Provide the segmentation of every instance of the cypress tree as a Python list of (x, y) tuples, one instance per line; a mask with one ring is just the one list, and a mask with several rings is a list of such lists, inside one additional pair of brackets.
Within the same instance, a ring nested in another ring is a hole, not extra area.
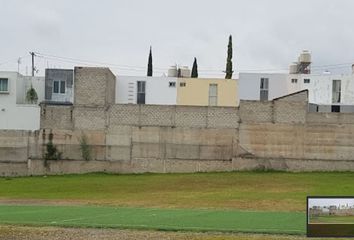
[(198, 78), (198, 71), (197, 60), (195, 57), (194, 60), (191, 74), (191, 78)]
[(148, 63), (147, 76), (152, 76), (153, 74), (152, 58), (152, 49), (150, 45), (150, 50), (148, 59)]
[(225, 78), (227, 79), (231, 79), (232, 77), (233, 72), (232, 59), (233, 50), (232, 49), (232, 35), (230, 35), (229, 38), (228, 46), (227, 57), (226, 70), (226, 74)]

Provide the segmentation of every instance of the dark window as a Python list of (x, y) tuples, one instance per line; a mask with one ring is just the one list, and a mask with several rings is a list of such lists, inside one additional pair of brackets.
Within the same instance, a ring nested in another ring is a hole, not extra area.
[(145, 104), (145, 94), (146, 82), (144, 81), (138, 81), (137, 84), (137, 104)]
[(61, 81), (60, 84), (60, 93), (65, 93), (65, 81)]
[(169, 82), (169, 87), (175, 87), (176, 86), (176, 82)]
[(331, 110), (331, 112), (340, 112), (340, 106), (336, 105), (332, 105)]
[(292, 84), (293, 83), (297, 83), (297, 79), (291, 79)]
[(6, 78), (0, 78), (0, 92), (8, 92), (8, 79)]
[(263, 101), (267, 101), (268, 99), (268, 95), (269, 83), (269, 79), (267, 78), (261, 78), (260, 81), (260, 100)]
[(310, 83), (310, 79), (304, 79), (304, 83)]
[(54, 83), (53, 89), (53, 93), (59, 93), (59, 81), (54, 81), (53, 85)]
[(180, 85), (180, 87), (185, 87), (186, 85), (186, 83), (185, 82), (181, 82)]

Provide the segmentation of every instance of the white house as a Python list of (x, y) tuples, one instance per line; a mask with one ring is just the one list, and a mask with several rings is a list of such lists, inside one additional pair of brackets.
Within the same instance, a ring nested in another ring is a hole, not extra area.
[(44, 77), (32, 77), (24, 76), (16, 72), (9, 72), (0, 72), (0, 129), (34, 130), (39, 129), (40, 123), (40, 107), (36, 104), (31, 104), (26, 101), (26, 94), (31, 86), (36, 90), (38, 97), (37, 104), (44, 99)]
[(152, 104), (173, 105), (177, 105), (177, 77), (163, 77), (165, 76), (157, 77), (135, 76), (116, 76), (116, 103), (123, 104)]
[[(309, 103), (317, 105), (322, 105), (319, 110), (325, 112), (336, 111), (345, 112), (347, 111), (354, 112), (354, 74), (340, 75), (336, 74), (336, 75), (326, 73), (322, 74), (293, 74), (271, 73), (240, 73), (239, 78), (239, 95), (240, 99), (249, 100), (271, 100), (278, 97), (306, 89), (309, 90)], [(333, 111), (331, 106), (339, 106), (337, 109), (333, 108)]]
[[(312, 106), (312, 111), (331, 112), (354, 112), (354, 65), (353, 68), (352, 74), (341, 74), (343, 75), (326, 73), (320, 74), (310, 74), (310, 63), (311, 57), (307, 51), (301, 54), (299, 58), (299, 62), (291, 65), (289, 73), (239, 73), (239, 98), (245, 100), (271, 100), (278, 97), (307, 89), (309, 92), (309, 102)], [(303, 56), (306, 60), (301, 60)]]
[(287, 80), (288, 74), (284, 73), (239, 73), (239, 81), (238, 85), (239, 93), (238, 92), (239, 99), (246, 100), (260, 100), (265, 101), (280, 97), (289, 94), (287, 87)]

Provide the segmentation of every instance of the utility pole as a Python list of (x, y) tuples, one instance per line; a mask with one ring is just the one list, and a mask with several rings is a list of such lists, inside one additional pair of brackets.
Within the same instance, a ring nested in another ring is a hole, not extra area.
[(34, 52), (30, 52), (30, 53), (32, 57), (32, 76), (34, 76), (35, 69), (34, 62), (34, 57), (36, 56)]

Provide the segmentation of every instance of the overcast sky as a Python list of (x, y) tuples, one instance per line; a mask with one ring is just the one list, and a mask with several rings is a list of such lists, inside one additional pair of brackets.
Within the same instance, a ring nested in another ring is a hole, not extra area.
[(309, 202), (309, 207), (318, 206), (324, 207), (325, 206), (336, 205), (336, 206), (340, 205), (340, 206), (344, 205), (345, 207), (348, 203), (348, 206), (354, 206), (354, 198), (333, 198), (311, 199), (310, 197)]
[[(36, 65), (40, 70), (38, 75), (44, 75), (44, 67), (71, 67), (79, 65), (106, 63), (116, 74), (127, 75), (145, 75), (149, 46), (153, 48), (154, 75), (160, 75), (170, 66), (176, 64), (192, 66), (194, 56), (198, 58), (199, 76), (225, 76), (222, 72), (225, 68), (228, 35), (232, 33), (234, 49), (234, 68), (235, 72), (255, 70), (285, 70), (291, 62), (295, 61), (301, 50), (307, 49), (312, 52), (314, 66), (344, 64), (325, 67), (332, 71), (349, 72), (354, 59), (354, 0), (348, 0), (178, 0), (59, 0), (0, 0), (0, 70), (17, 70), (17, 58), (23, 56), (20, 72), (30, 72), (30, 61), (29, 50), (48, 55), (36, 58)], [(62, 56), (71, 59), (57, 59)], [(327, 70), (322, 67), (317, 71)]]

